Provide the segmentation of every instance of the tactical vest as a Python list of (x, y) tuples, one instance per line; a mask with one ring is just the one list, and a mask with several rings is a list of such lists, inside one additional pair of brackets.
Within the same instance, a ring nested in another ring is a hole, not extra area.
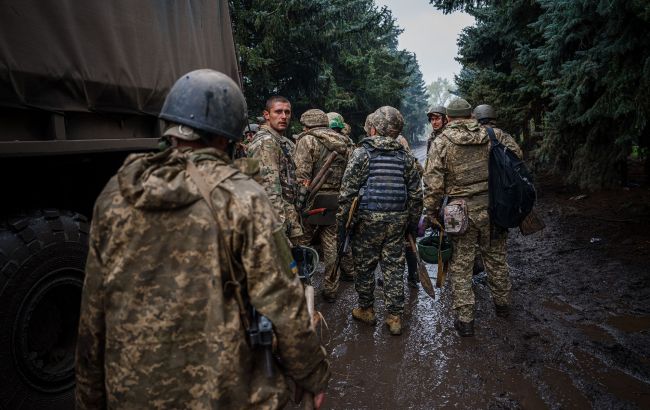
[(489, 141), (482, 144), (457, 145), (450, 141), (446, 158), (449, 171), (447, 175), (446, 186), (446, 192), (451, 196), (470, 197), (476, 195), (487, 193), (488, 187), (488, 165)]
[(407, 200), (407, 189), (405, 181), (405, 174), (406, 154), (403, 150), (393, 151), (385, 151), (371, 147), (363, 146), (369, 156), (369, 174), (366, 182), (361, 189), (363, 193), (359, 207), (364, 210), (383, 212), (396, 211), (405, 211)]

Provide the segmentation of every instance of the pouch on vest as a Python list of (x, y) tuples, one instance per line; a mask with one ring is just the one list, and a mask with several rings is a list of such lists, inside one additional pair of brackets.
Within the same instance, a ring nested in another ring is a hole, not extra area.
[(336, 224), (336, 214), (338, 206), (338, 193), (320, 193), (315, 196), (311, 210), (325, 209), (324, 211), (305, 217), (305, 223), (312, 225), (332, 225)]
[(443, 209), (443, 215), (445, 231), (446, 233), (454, 235), (460, 235), (465, 233), (468, 227), (469, 223), (467, 204), (464, 199), (452, 199)]

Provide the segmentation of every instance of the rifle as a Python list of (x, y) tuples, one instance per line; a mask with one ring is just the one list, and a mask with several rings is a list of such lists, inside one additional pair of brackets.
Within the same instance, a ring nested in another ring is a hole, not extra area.
[(315, 176), (308, 185), (301, 185), (299, 188), (298, 197), (296, 201), (296, 207), (300, 212), (304, 207), (318, 190), (319, 190), (332, 173), (330, 169), (331, 165), (338, 155), (337, 151), (333, 151), (327, 156), (323, 165)]
[(266, 375), (269, 379), (274, 377), (273, 365), (272, 346), (273, 336), (272, 323), (266, 316), (260, 315), (258, 311), (253, 307), (251, 310), (251, 315), (252, 319), (250, 323), (250, 327), (246, 330), (249, 340), (251, 349), (261, 348), (264, 354), (264, 366)]
[(358, 207), (359, 201), (360, 196), (354, 197), (354, 199), (350, 208), (345, 226), (345, 238), (338, 244), (337, 255), (334, 269), (332, 271), (328, 279), (331, 282), (333, 282), (340, 266), (341, 259), (347, 248), (349, 244), (352, 224), (353, 218), (356, 211)]

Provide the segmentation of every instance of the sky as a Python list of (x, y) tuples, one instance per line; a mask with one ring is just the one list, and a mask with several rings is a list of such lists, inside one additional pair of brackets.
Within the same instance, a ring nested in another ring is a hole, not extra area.
[(456, 43), (458, 36), (463, 28), (474, 24), (474, 18), (464, 13), (455, 13), (448, 15), (444, 15), (433, 7), (427, 0), (374, 0), (379, 7), (386, 5), (392, 12), (399, 26), (404, 30), (399, 39), (399, 48), (408, 50), (416, 54), (425, 82), (428, 85), (439, 77), (446, 78), (453, 82), (454, 74), (459, 74), (461, 67), (454, 59), (459, 51)]

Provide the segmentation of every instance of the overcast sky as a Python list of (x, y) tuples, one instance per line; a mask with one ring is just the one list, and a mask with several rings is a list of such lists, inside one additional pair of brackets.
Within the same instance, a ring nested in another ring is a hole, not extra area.
[(454, 59), (459, 51), (456, 43), (458, 36), (463, 28), (474, 24), (474, 18), (464, 13), (454, 13), (450, 15), (444, 15), (433, 7), (427, 0), (374, 0), (378, 6), (386, 5), (391, 10), (399, 25), (404, 31), (399, 38), (399, 48), (416, 53), (419, 64), (426, 84), (430, 83), (439, 77), (447, 78), (453, 82), (454, 75), (459, 73), (461, 66)]

